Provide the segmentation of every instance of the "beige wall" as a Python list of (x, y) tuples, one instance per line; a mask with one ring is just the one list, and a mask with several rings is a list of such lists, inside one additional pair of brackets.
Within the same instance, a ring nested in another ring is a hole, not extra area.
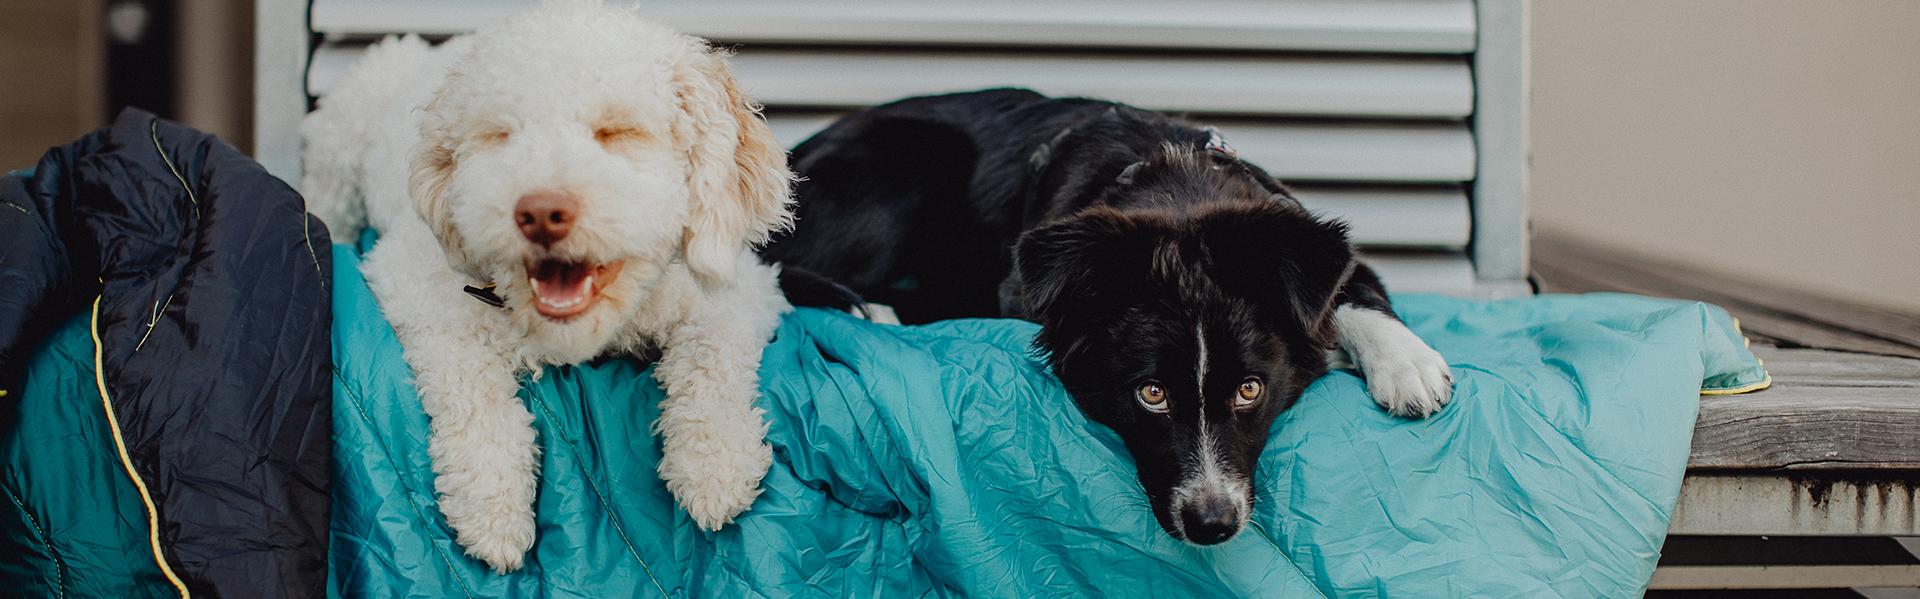
[(254, 0), (178, 0), (180, 33), (177, 48), (180, 71), (178, 86), (179, 119), (182, 123), (215, 134), (244, 151), (251, 151), (253, 114), (252, 97)]
[(49, 147), (66, 144), (105, 123), (105, 51), (100, 32), (100, 0), (68, 0), (54, 1), (0, 0), (0, 172), (33, 166)]
[[(105, 125), (105, 44), (101, 27), (103, 0), (0, 0), (0, 131), (0, 172), (32, 166), (49, 147), (70, 143), (79, 136)], [(180, 0), (176, 5), (179, 30), (177, 54), (181, 61), (177, 121), (218, 135), (244, 150), (250, 149), (252, 121), (252, 54), (253, 0)]]
[(1815, 293), (1920, 312), (1920, 3), (1912, 0), (1848, 1), (1768, 0), (1534, 0), (1532, 25), (1532, 213), (1536, 232), (1570, 235), (1667, 260), (1708, 267)]

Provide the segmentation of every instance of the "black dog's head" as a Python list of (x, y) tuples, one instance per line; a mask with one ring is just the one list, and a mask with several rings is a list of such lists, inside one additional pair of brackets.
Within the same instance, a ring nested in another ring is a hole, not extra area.
[[(1015, 251), (1025, 316), (1043, 325), (1036, 344), (1049, 353), (1056, 373), (1087, 415), (1117, 432), (1135, 458), (1141, 483), (1160, 524), (1173, 537), (1202, 546), (1222, 542), (1237, 534), (1251, 515), (1254, 469), (1275, 417), (1295, 402), (1304, 388), (1327, 371), (1325, 350), (1335, 342), (1331, 314), (1336, 293), (1352, 271), (1354, 258), (1342, 223), (1317, 221), (1294, 203), (1270, 200), (1264, 194), (1206, 202), (1156, 201), (1124, 202), (1125, 209), (1099, 204), (1022, 235)], [(1169, 193), (1169, 186), (1148, 184), (1142, 193)], [(1151, 163), (1135, 177), (1156, 176)]]

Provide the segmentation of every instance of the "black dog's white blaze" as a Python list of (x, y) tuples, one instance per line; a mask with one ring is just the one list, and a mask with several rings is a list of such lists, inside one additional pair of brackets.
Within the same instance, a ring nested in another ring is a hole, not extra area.
[(1206, 380), (1209, 368), (1208, 351), (1204, 324), (1196, 324), (1197, 357), (1196, 362), (1196, 398), (1200, 398), (1200, 404), (1195, 412), (1197, 433), (1190, 461), (1186, 460), (1184, 477), (1171, 493), (1170, 510), (1175, 516), (1172, 520), (1177, 538), (1198, 544), (1214, 544), (1231, 538), (1245, 523), (1250, 515), (1250, 487), (1243, 474), (1226, 462), (1216, 427), (1209, 424), (1207, 414)]

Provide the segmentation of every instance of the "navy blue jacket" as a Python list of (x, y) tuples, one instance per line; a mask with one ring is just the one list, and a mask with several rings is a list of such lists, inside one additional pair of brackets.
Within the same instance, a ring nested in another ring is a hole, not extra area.
[[(86, 439), (125, 455), (153, 508), (136, 515), (143, 535), (150, 514), (167, 567), (195, 597), (324, 597), (331, 465), (330, 255), (328, 231), (306, 211), (300, 195), (229, 144), (211, 135), (128, 108), (108, 127), (46, 153), (29, 179), (13, 174), (0, 180), (0, 391), (0, 440), (11, 440), (59, 423), (22, 420), (22, 386), (28, 359), (64, 323), (85, 317), (98, 341), (90, 346), (84, 381), (106, 392), (91, 391), (95, 407), (110, 403), (119, 438)], [(90, 552), (126, 551), (154, 563), (152, 547), (98, 547), (44, 527), (64, 506), (58, 481), (83, 477), (34, 465), (34, 447), (10, 443), (7, 485), (19, 516), (0, 518), (0, 543), (20, 553), (0, 570), (0, 588), (54, 590), (71, 597)], [(70, 497), (72, 506), (87, 505), (84, 497)]]

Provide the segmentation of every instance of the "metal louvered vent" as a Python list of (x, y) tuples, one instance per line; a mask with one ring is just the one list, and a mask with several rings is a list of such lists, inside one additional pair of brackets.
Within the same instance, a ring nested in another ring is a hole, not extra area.
[[(1524, 215), (1525, 0), (1133, 0), (997, 0), (941, 2), (850, 0), (712, 0), (696, 3), (639, 0), (641, 9), (684, 31), (736, 48), (735, 73), (748, 94), (764, 104), (775, 135), (790, 148), (848, 110), (912, 96), (1001, 87), (1026, 87), (1047, 95), (1096, 97), (1174, 113), (1220, 128), (1244, 157), (1288, 183), (1311, 210), (1346, 219), (1364, 252), (1393, 291), (1495, 296), (1524, 293), (1526, 268)], [(323, 36), (306, 72), (305, 92), (321, 96), (368, 43), (393, 32), (451, 35), (470, 31), (537, 4), (537, 0), (314, 0), (310, 28)]]

